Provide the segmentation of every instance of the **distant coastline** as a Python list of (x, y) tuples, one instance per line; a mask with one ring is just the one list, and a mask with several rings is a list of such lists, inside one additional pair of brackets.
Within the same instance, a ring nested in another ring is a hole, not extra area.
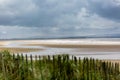
[(47, 38), (12, 38), (4, 39), (0, 39), (0, 41), (14, 40), (46, 40), (59, 39), (99, 39), (103, 40), (101, 39), (105, 40), (106, 38), (106, 40), (110, 39), (115, 40), (120, 40), (120, 37), (114, 37), (116, 36), (112, 37), (110, 36), (106, 36), (102, 37), (104, 36), (100, 37), (92, 37), (86, 36), (88, 37), (84, 36), (80, 37), (82, 36), (78, 37), (57, 37), (51, 38), (53, 37)]

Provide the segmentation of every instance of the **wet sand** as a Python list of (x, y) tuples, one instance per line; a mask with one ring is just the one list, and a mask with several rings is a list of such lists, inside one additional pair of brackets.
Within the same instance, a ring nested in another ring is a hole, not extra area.
[(45, 44), (47, 43), (43, 44), (45, 43), (41, 44), (43, 43), (39, 44), (40, 43), (36, 44), (32, 43), (33, 44), (23, 44), (26, 46), (43, 46), (48, 47), (61, 48), (119, 48), (120, 50), (120, 45), (99, 45), (95, 44), (97, 45), (91, 44), (87, 44), (89, 45), (85, 44)]
[(120, 53), (120, 45), (90, 45), (76, 44), (78, 45), (72, 44), (24, 44), (24, 46), (41, 46), (53, 48), (73, 48), (74, 50), (72, 51), (83, 52), (89, 52), (87, 51), (94, 52), (99, 51), (100, 52), (104, 52), (102, 51), (106, 52), (110, 51), (111, 52), (118, 52), (119, 51)]
[(74, 49), (71, 51), (84, 52), (90, 52), (88, 51), (93, 52), (98, 52), (96, 51), (103, 52), (120, 52), (120, 41), (94, 41), (86, 40), (82, 40), (76, 41), (78, 40), (74, 41), (76, 40), (71, 41), (73, 40), (13, 40), (9, 41), (0, 41), (0, 46), (5, 46), (11, 43), (20, 42), (20, 43), (22, 42), (24, 43), (19, 45), (22, 46), (41, 46), (51, 48), (70, 48)]
[[(61, 55), (61, 52), (71, 54), (69, 55), (84, 56), (88, 56), (89, 58), (89, 55), (96, 58), (96, 57), (99, 58), (103, 57), (103, 59), (108, 59), (106, 60), (111, 59), (109, 60), (114, 59), (112, 60), (117, 59), (119, 60), (117, 61), (120, 61), (119, 57), (120, 53), (119, 55), (120, 49), (120, 41), (104, 41), (88, 40), (12, 40), (14, 41), (10, 40), (12, 41), (3, 41), (6, 43), (4, 43), (0, 41), (1, 45), (4, 47), (0, 49), (2, 50), (0, 51), (4, 50), (3, 48), (5, 47), (6, 47), (6, 49), (12, 50), (10, 51), (13, 52), (17, 52), (21, 53), (25, 52), (26, 53), (27, 51), (29, 55), (29, 52), (35, 52), (35, 53), (32, 54), (45, 55), (47, 53), (48, 53), (48, 55), (52, 53), (59, 53), (59, 50)], [(19, 46), (21, 46), (21, 48), (16, 47), (12, 48), (13, 47), (8, 47), (8, 48), (6, 46), (11, 43), (14, 44), (18, 43), (16, 44)], [(70, 49), (70, 52), (66, 52), (62, 51), (64, 49)], [(35, 49), (34, 51), (34, 47), (38, 47), (38, 49), (37, 50)], [(113, 52), (113, 53), (108, 54), (110, 53), (108, 52)], [(96, 52), (100, 52), (101, 53), (96, 53)], [(115, 53), (114, 52), (119, 52), (117, 53), (113, 54)], [(38, 53), (36, 53), (36, 51), (38, 51)], [(45, 52), (40, 52), (43, 51)], [(19, 42), (19, 45), (18, 44)], [(47, 48), (47, 51), (46, 50)]]

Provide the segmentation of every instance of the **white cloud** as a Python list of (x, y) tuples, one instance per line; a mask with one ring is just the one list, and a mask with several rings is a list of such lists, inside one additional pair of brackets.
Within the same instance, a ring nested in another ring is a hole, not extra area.
[(83, 27), (94, 28), (102, 29), (106, 29), (109, 28), (107, 29), (114, 27), (119, 27), (120, 25), (120, 23), (109, 19), (107, 19), (96, 14), (97, 13), (92, 14), (89, 12), (90, 11), (85, 8), (82, 8), (80, 12), (78, 12), (77, 17), (78, 21), (82, 24), (79, 26)]

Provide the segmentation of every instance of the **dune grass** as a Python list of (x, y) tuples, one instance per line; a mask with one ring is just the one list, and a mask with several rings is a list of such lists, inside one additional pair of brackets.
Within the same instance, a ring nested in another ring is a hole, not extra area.
[(28, 59), (28, 56), (18, 55), (10, 55), (10, 52), (6, 51), (2, 52), (1, 51), (0, 58), (0, 80), (120, 80), (120, 67), (118, 63), (105, 62), (100, 60), (98, 60), (91, 58), (90, 59), (86, 58), (82, 59), (78, 58), (78, 59), (74, 56), (70, 59), (69, 55), (64, 55), (42, 56), (36, 56), (33, 58), (31, 54), (30, 59)]

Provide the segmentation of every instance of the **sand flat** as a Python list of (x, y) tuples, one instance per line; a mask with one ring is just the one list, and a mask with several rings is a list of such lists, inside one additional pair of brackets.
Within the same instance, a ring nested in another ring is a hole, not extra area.
[(24, 53), (35, 52), (43, 50), (44, 49), (34, 48), (21, 48), (9, 47), (0, 47), (0, 52), (4, 51), (5, 50), (6, 50), (12, 53)]
[(81, 48), (85, 48), (89, 50), (94, 50), (99, 51), (97, 50), (102, 50), (107, 51), (105, 50), (109, 51), (107, 50), (114, 51), (120, 51), (120, 41), (100, 41), (86, 40), (12, 40), (8, 41), (0, 41), (0, 45), (5, 46), (6, 46), (11, 43), (13, 43), (13, 44), (17, 42), (18, 43), (23, 43), (18, 46), (42, 46), (46, 47), (59, 48), (79, 48), (77, 49)]
[(120, 50), (120, 45), (112, 45), (114, 44), (110, 45), (105, 45), (107, 44), (103, 45), (95, 44), (96, 45), (92, 44), (55, 44), (49, 43), (51, 44), (47, 43), (49, 44), (45, 43), (39, 43), (35, 44), (34, 43), (30, 44), (23, 44), (26, 46), (44, 46), (49, 47), (62, 48), (119, 48)]
[[(67, 39), (69, 40), (16, 40), (4, 41), (10, 43), (4, 46), (5, 47), (7, 46), (11, 48), (12, 47), (17, 48), (18, 46), (22, 48), (41, 48), (45, 49), (42, 51), (39, 51), (32, 54), (35, 55), (45, 55), (54, 54), (54, 55), (58, 53), (63, 54), (63, 53), (74, 54), (76, 55), (77, 53), (77, 56), (82, 55), (82, 57), (91, 57), (99, 59), (120, 59), (120, 53), (119, 55), (120, 49), (120, 42), (119, 40), (115, 41), (105, 40), (107, 41), (102, 40), (104, 41), (98, 40), (88, 40), (84, 39), (80, 40), (82, 39), (76, 40), (71, 40)], [(23, 50), (21, 53), (24, 52)], [(29, 52), (28, 53), (29, 55)]]
[(30, 40), (32, 41), (28, 40), (30, 41), (26, 41), (26, 43), (21, 45), (26, 46), (42, 46), (50, 48), (73, 48), (74, 50), (72, 51), (83, 52), (90, 52), (88, 51), (93, 52), (97, 52), (95, 51), (104, 52), (102, 51), (107, 52), (109, 52), (107, 51), (112, 52), (118, 52), (119, 51), (120, 53), (120, 41), (98, 41), (84, 40), (72, 40), (74, 41), (70, 40)]
[(25, 45), (39, 46), (43, 45), (41, 46), (55, 47), (61, 47), (65, 48), (69, 47), (67, 48), (71, 47), (69, 48), (73, 47), (78, 48), (76, 47), (80, 48), (78, 47), (83, 48), (91, 48), (92, 46), (92, 48), (96, 47), (94, 48), (99, 47), (108, 47), (109, 48), (120, 47), (120, 41), (104, 41), (90, 40), (27, 40), (22, 42), (25, 42)]
[(0, 41), (0, 46), (4, 46), (9, 44), (9, 41)]

